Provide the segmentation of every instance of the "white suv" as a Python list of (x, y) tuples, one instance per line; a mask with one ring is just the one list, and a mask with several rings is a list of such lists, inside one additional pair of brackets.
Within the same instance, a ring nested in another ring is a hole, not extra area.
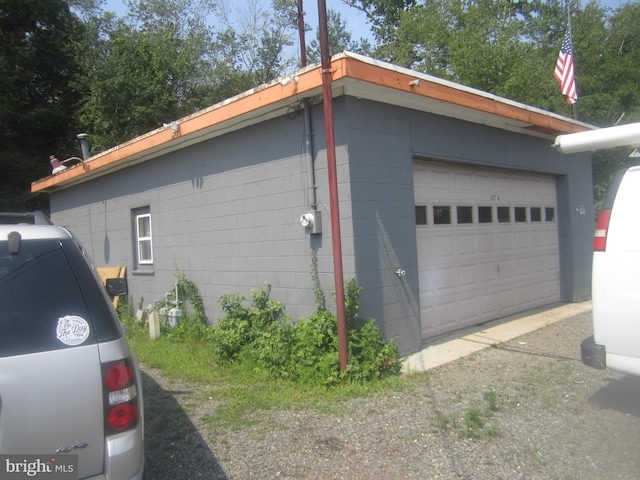
[(640, 167), (632, 167), (617, 174), (608, 189), (603, 206), (597, 221), (594, 245), (592, 279), (593, 335), (582, 342), (581, 346), (582, 362), (596, 368), (606, 368), (632, 374), (640, 375)]
[[(7, 460), (0, 463), (0, 478), (4, 478), (5, 469), (21, 472), (29, 465), (52, 469), (52, 462), (70, 460), (64, 466), (74, 470), (71, 478), (94, 479), (142, 479), (144, 467), (143, 401), (140, 370), (130, 351), (114, 309), (105, 289), (80, 247), (68, 231), (51, 224), (43, 214), (21, 215), (0, 213), (0, 456)], [(39, 463), (27, 463), (33, 456), (38, 456)]]

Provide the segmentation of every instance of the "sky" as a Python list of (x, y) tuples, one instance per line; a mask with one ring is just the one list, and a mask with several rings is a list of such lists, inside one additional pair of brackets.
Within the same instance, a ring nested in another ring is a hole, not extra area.
[[(351, 32), (353, 41), (362, 38), (372, 39), (366, 20), (366, 16), (355, 8), (349, 7), (340, 0), (325, 0), (327, 10), (332, 9), (338, 11), (345, 22), (347, 30)], [(312, 26), (313, 31), (307, 33), (307, 41), (315, 37), (318, 21), (318, 9), (316, 0), (303, 0), (303, 6), (305, 13), (305, 22)], [(119, 15), (125, 14), (126, 9), (124, 0), (105, 0), (104, 11), (112, 11)], [(269, 5), (271, 1), (263, 0), (264, 5)], [(243, 0), (234, 0), (238, 2)], [(614, 2), (619, 0), (610, 0)]]
[[(347, 30), (351, 32), (352, 36), (352, 40), (356, 41), (362, 38), (368, 39), (374, 44), (364, 13), (346, 5), (340, 0), (325, 0), (327, 10), (332, 9), (338, 11), (345, 22)], [(318, 9), (316, 0), (303, 0), (303, 7), (306, 13), (305, 18), (305, 22), (312, 26), (313, 31), (307, 33), (307, 41), (315, 37), (317, 29), (318, 19)], [(123, 0), (105, 0), (104, 10), (108, 11), (112, 11), (119, 15), (125, 14), (126, 10)], [(639, 0), (599, 0), (604, 7), (617, 8), (626, 3), (634, 3)], [(262, 2), (268, 5), (269, 1), (265, 0)], [(588, 0), (583, 0), (584, 3)]]

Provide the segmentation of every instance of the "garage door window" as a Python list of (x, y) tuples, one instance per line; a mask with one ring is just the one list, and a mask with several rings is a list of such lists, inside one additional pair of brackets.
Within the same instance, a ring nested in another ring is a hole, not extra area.
[(433, 206), (433, 217), (434, 215), (433, 221), (434, 225), (447, 225), (451, 224), (451, 206)]
[(547, 222), (551, 222), (555, 221), (555, 208), (551, 207), (546, 207), (545, 210), (545, 221)]
[[(496, 219), (498, 224), (552, 222), (556, 222), (556, 211), (555, 207), (533, 206), (528, 207), (522, 206), (509, 206), (503, 205), (495, 207), (487, 205), (478, 206), (462, 205), (455, 206), (443, 205), (415, 205), (415, 212), (416, 226), (437, 225), (460, 225), (493, 224)], [(433, 219), (428, 218), (432, 213)]]
[(457, 206), (457, 224), (473, 224), (473, 208), (470, 206)]
[(542, 220), (541, 212), (541, 208), (539, 207), (531, 207), (530, 210), (530, 221), (533, 222), (541, 222)]
[(427, 211), (426, 206), (415, 206), (416, 225), (427, 225)]
[(478, 209), (478, 219), (479, 223), (493, 223), (493, 208), (490, 206), (479, 206)]
[(510, 223), (511, 221), (511, 208), (507, 206), (499, 206), (498, 209), (498, 222), (501, 223)]

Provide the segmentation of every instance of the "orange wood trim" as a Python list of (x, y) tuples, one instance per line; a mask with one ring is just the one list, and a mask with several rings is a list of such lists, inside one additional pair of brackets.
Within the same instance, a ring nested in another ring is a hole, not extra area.
[[(296, 95), (302, 95), (322, 86), (321, 66), (298, 74), (297, 79), (284, 86), (278, 82), (265, 87), (259, 87), (230, 101), (176, 121), (179, 126), (179, 132), (174, 136), (170, 128), (159, 130), (140, 137), (92, 158), (84, 165), (77, 165), (56, 175), (50, 176), (32, 183), (31, 191), (36, 192), (50, 189), (73, 180), (92, 171), (104, 168), (122, 160), (169, 143), (175, 139), (187, 136), (289, 98), (293, 100)], [(332, 81), (349, 78), (413, 94), (531, 124), (531, 130), (549, 133), (570, 133), (588, 130), (585, 127), (534, 111), (505, 103), (470, 92), (422, 79), (419, 86), (411, 86), (410, 82), (416, 77), (405, 73), (367, 63), (352, 57), (339, 57), (331, 63)]]
[(588, 130), (585, 127), (537, 112), (499, 101), (470, 92), (454, 88), (434, 82), (422, 80), (419, 86), (411, 86), (410, 82), (416, 78), (415, 76), (371, 65), (352, 58), (347, 58), (346, 76), (378, 85), (399, 90), (448, 103), (528, 123), (546, 130), (562, 133), (569, 133)]

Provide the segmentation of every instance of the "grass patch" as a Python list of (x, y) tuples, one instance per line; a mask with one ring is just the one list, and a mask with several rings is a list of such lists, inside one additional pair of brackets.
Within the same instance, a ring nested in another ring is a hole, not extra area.
[(483, 394), (484, 403), (481, 407), (475, 406), (468, 409), (464, 414), (461, 419), (455, 414), (440, 414), (437, 420), (437, 427), (442, 430), (453, 430), (462, 438), (476, 439), (497, 437), (500, 433), (500, 428), (497, 423), (488, 423), (498, 409), (496, 392), (488, 391)]
[[(207, 395), (217, 402), (215, 412), (205, 420), (218, 427), (241, 428), (256, 422), (254, 413), (260, 410), (302, 408), (338, 414), (349, 413), (341, 400), (370, 395), (405, 387), (399, 376), (401, 366), (396, 343), (384, 340), (382, 332), (373, 319), (365, 320), (358, 316), (358, 297), (361, 290), (352, 280), (345, 283), (345, 307), (347, 311), (348, 365), (343, 372), (339, 367), (336, 315), (322, 308), (309, 317), (293, 322), (284, 313), (284, 305), (269, 298), (270, 286), (252, 290), (249, 299), (239, 294), (224, 295), (218, 301), (225, 316), (213, 326), (209, 325), (202, 308), (184, 316), (172, 329), (166, 322), (160, 321), (161, 337), (151, 341), (145, 323), (133, 318), (129, 304), (123, 301), (118, 313), (126, 327), (131, 348), (145, 366), (162, 370), (166, 376), (212, 386)], [(196, 287), (182, 276), (179, 283), (192, 304), (201, 305)]]
[(203, 419), (214, 428), (242, 429), (259, 423), (263, 420), (255, 414), (263, 410), (306, 409), (341, 416), (353, 413), (345, 404), (345, 400), (376, 395), (382, 395), (412, 387), (398, 377), (387, 377), (366, 383), (350, 382), (329, 386), (314, 384), (307, 385), (285, 380), (274, 379), (262, 370), (246, 362), (216, 362), (212, 353), (213, 347), (210, 343), (187, 340), (177, 344), (164, 337), (152, 341), (141, 336), (129, 339), (130, 347), (143, 365), (160, 370), (167, 376), (212, 387), (203, 389), (205, 400), (218, 402), (214, 413)]

